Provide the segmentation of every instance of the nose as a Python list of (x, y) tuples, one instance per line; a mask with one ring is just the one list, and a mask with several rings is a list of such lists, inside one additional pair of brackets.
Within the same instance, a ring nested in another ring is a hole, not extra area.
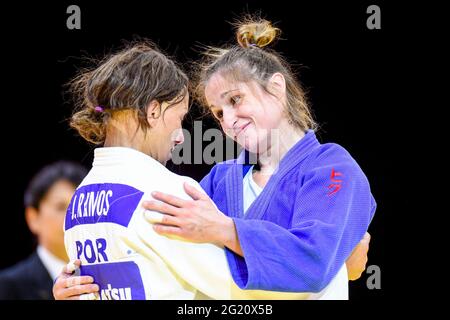
[(223, 108), (222, 112), (223, 114), (223, 125), (224, 129), (229, 130), (233, 130), (235, 125), (237, 121), (236, 112), (233, 108)]
[(177, 129), (174, 133), (174, 141), (175, 145), (182, 144), (184, 141), (184, 136), (183, 129), (179, 128), (181, 129)]

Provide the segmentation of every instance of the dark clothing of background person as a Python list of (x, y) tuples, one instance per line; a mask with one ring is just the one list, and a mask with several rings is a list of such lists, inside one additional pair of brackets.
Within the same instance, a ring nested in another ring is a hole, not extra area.
[(0, 271), (0, 300), (54, 300), (52, 290), (53, 282), (50, 275), (40, 259), (36, 251), (26, 259), (9, 268)]

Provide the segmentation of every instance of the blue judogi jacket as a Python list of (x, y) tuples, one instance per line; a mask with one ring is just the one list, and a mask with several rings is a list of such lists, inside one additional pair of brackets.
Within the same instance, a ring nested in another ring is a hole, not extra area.
[(223, 213), (233, 218), (244, 257), (239, 256), (230, 250), (226, 249), (227, 260), (234, 280), (241, 289), (319, 292), (332, 280), (366, 232), (376, 210), (376, 203), (371, 193), (368, 180), (357, 163), (343, 147), (332, 143), (320, 144), (313, 131), (309, 130), (304, 137), (289, 150), (282, 159), (277, 170), (272, 176), (260, 195), (254, 201), (244, 216), (243, 209), (243, 177), (251, 166), (248, 162), (249, 154), (244, 150), (238, 158), (215, 165), (200, 184)]

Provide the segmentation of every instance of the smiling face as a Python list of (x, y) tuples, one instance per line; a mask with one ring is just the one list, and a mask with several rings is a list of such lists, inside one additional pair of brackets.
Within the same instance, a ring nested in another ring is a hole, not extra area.
[(205, 88), (205, 98), (213, 114), (218, 120), (224, 132), (244, 148), (251, 152), (259, 154), (266, 152), (270, 147), (271, 143), (270, 139), (272, 130), (278, 130), (281, 124), (286, 121), (284, 114), (284, 110), (282, 101), (274, 95), (267, 92), (257, 83), (253, 81), (249, 82), (237, 82), (226, 78), (219, 73), (215, 73), (207, 82)]

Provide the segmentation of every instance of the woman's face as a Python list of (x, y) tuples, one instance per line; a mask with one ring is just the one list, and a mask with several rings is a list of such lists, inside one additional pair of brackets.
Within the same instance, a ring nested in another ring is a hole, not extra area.
[(165, 165), (167, 161), (171, 159), (173, 150), (176, 145), (183, 143), (184, 139), (182, 128), (182, 121), (188, 111), (189, 96), (187, 94), (182, 101), (174, 105), (168, 106), (168, 103), (163, 103), (161, 107), (161, 115), (155, 119), (150, 120), (151, 128), (147, 133), (145, 140), (145, 142), (148, 146), (149, 152), (146, 152), (149, 154), (155, 159)]
[(271, 143), (271, 134), (278, 134), (277, 131), (284, 117), (283, 106), (280, 100), (275, 96), (265, 91), (260, 85), (253, 81), (248, 83), (231, 81), (216, 72), (208, 81), (205, 88), (205, 96), (208, 104), (213, 114), (219, 121), (224, 132), (244, 148), (251, 152), (259, 154), (267, 151)]

